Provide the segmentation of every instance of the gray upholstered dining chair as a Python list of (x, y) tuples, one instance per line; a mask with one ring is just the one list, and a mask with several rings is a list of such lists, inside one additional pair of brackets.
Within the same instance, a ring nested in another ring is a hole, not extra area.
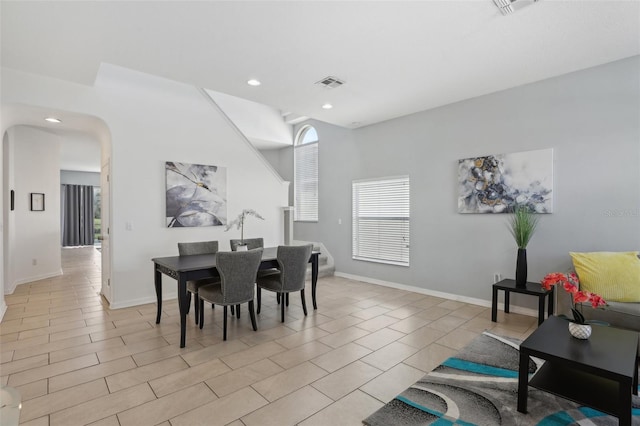
[[(244, 243), (247, 247), (248, 250), (264, 247), (264, 242), (263, 238), (254, 238), (250, 239), (244, 239)], [(257, 276), (260, 277), (279, 272), (274, 268), (270, 268), (266, 269), (259, 270)], [(241, 245), (242, 240), (238, 239), (230, 239), (230, 246), (232, 251), (237, 251), (237, 247)]]
[[(264, 242), (263, 238), (253, 238), (251, 239), (244, 239), (244, 245), (246, 245), (248, 250), (251, 250), (257, 248), (264, 248)], [(232, 251), (237, 251), (237, 247), (240, 246), (243, 240), (239, 239), (230, 239), (230, 246)]]
[(302, 305), (305, 316), (307, 315), (304, 290), (305, 284), (307, 267), (313, 248), (312, 244), (307, 245), (293, 246), (278, 246), (277, 251), (277, 261), (279, 265), (279, 272), (260, 277), (256, 280), (257, 286), (257, 299), (258, 303), (257, 312), (260, 313), (261, 307), (261, 289), (272, 291), (280, 295), (281, 321), (284, 323), (285, 297), (289, 292), (300, 291)]
[(254, 307), (254, 299), (256, 276), (261, 261), (263, 249), (258, 248), (249, 251), (233, 252), (217, 252), (216, 257), (216, 267), (220, 275), (220, 283), (206, 285), (201, 287), (198, 292), (200, 308), (199, 327), (203, 328), (204, 319), (203, 310), (204, 301), (223, 306), (223, 340), (227, 339), (227, 306), (238, 306), (242, 303), (248, 303), (250, 316), (254, 331), (257, 330)]
[[(178, 243), (179, 256), (210, 254), (214, 254), (218, 252), (218, 241), (203, 241), (201, 242), (186, 242)], [(201, 280), (187, 281), (187, 290), (189, 299), (188, 302), (187, 314), (191, 304), (191, 296), (193, 293), (194, 299), (195, 323), (198, 324), (199, 316), (198, 291), (201, 286), (214, 283), (219, 282), (219, 278), (209, 278)]]
[[(245, 240), (237, 239), (230, 239), (230, 247), (232, 251), (237, 251), (238, 247), (244, 244), (247, 248), (247, 250), (250, 250), (258, 248), (264, 248), (264, 242), (263, 238), (253, 238), (251, 239), (243, 239)], [(235, 313), (239, 319), (240, 316), (240, 307), (239, 305), (235, 307)], [(258, 276), (262, 275), (265, 273), (262, 271), (258, 271)], [(234, 314), (234, 308), (232, 305), (231, 310), (231, 314)]]

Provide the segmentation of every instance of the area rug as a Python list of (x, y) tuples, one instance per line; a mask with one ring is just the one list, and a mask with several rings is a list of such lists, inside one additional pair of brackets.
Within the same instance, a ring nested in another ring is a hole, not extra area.
[[(366, 426), (455, 425), (468, 426), (472, 425), (557, 426), (579, 425), (599, 426), (618, 425), (618, 419), (553, 395), (530, 387), (528, 397), (528, 414), (517, 412), (517, 387), (519, 352), (519, 342), (485, 332), (460, 351), (455, 357), (450, 358), (363, 421)], [(640, 425), (640, 398), (633, 396), (633, 426)], [(529, 372), (533, 374), (542, 364), (542, 360), (530, 360)]]

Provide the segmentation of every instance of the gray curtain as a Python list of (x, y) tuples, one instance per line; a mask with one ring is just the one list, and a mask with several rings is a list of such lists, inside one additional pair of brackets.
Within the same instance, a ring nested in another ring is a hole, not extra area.
[(62, 246), (73, 246), (94, 245), (94, 224), (93, 193), (93, 186), (63, 184), (61, 187), (61, 222)]

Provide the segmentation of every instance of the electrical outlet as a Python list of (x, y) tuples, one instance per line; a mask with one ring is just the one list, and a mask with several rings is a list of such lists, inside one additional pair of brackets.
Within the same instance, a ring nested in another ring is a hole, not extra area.
[(499, 273), (494, 273), (494, 283), (497, 283), (502, 280), (502, 275)]
[(37, 259), (35, 258), (32, 259), (32, 264), (33, 266), (37, 266)]

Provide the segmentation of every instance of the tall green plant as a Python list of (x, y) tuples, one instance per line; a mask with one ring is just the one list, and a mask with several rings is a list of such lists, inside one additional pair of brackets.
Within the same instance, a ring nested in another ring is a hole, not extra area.
[(533, 235), (539, 220), (539, 216), (526, 206), (516, 206), (509, 221), (510, 228), (509, 229), (517, 244), (518, 248), (525, 249)]

